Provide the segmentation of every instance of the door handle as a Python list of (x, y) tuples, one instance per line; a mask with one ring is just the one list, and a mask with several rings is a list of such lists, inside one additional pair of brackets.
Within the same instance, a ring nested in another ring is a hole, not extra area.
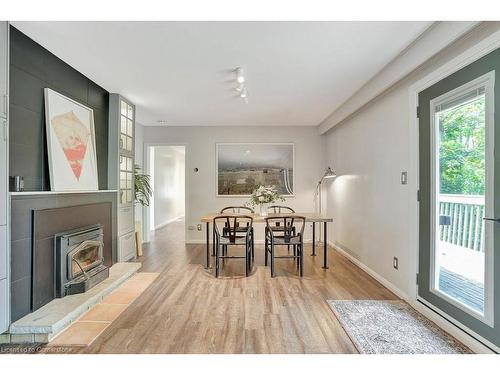
[(8, 137), (8, 133), (7, 120), (3, 119), (5, 120), (2, 120), (2, 127), (3, 137), (3, 141), (7, 141)]
[(8, 98), (7, 94), (3, 94), (2, 97), (3, 101), (2, 106), (2, 111), (4, 116), (7, 116), (7, 112), (8, 110), (7, 106), (8, 102)]
[(487, 217), (483, 218), (483, 220), (488, 221), (492, 221), (500, 224), (500, 218), (485, 218)]

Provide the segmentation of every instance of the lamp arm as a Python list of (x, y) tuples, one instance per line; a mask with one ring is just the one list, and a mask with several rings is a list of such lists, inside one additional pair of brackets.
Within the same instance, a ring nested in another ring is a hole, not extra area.
[(323, 179), (321, 179), (317, 184), (317, 185), (315, 189), (315, 197), (314, 195), (315, 199), (319, 194), (320, 189)]
[(323, 178), (320, 180), (319, 180), (315, 190), (314, 200), (319, 197), (319, 201), (317, 201), (318, 209), (319, 213), (321, 213), (321, 206), (322, 202), (321, 195), (321, 187), (323, 179)]

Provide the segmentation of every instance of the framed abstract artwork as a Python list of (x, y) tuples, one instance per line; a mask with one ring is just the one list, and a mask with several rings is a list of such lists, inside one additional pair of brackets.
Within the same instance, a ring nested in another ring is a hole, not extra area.
[(98, 190), (98, 179), (93, 110), (49, 88), (44, 88), (46, 123), (46, 128), (50, 185), (52, 191), (79, 191)]
[(275, 186), (280, 194), (286, 196), (293, 196), (295, 187), (295, 148), (293, 143), (217, 143), (216, 148), (216, 188), (217, 196), (223, 197), (240, 196), (250, 196), (253, 191), (260, 186)]

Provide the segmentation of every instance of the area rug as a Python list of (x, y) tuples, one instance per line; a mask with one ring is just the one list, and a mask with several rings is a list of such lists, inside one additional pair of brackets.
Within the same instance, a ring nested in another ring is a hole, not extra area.
[(365, 354), (455, 354), (472, 353), (469, 349), (417, 312), (413, 308), (403, 301), (349, 300), (328, 300), (327, 302), (360, 353)]

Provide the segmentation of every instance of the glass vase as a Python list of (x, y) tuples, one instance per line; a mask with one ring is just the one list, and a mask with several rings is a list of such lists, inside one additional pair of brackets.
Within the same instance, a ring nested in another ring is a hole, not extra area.
[(267, 203), (263, 203), (259, 205), (259, 210), (260, 210), (259, 214), (264, 217), (268, 216), (268, 210), (269, 204)]

